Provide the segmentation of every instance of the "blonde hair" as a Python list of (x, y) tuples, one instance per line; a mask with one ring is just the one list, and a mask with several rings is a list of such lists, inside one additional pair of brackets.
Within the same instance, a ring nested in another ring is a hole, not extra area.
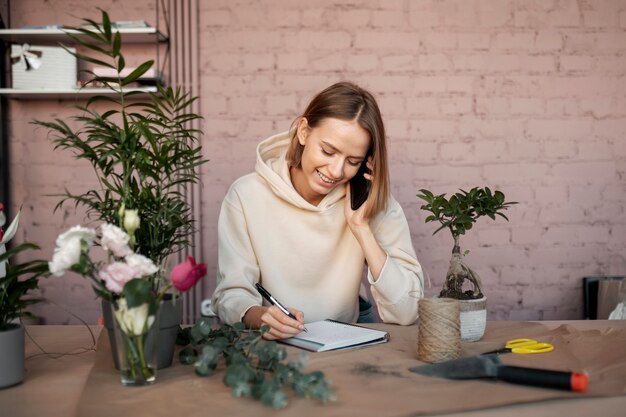
[[(295, 120), (294, 127), (301, 118), (305, 118), (309, 127), (314, 128), (327, 118), (334, 118), (347, 121), (355, 120), (370, 135), (370, 146), (368, 154), (372, 155), (373, 174), (370, 191), (367, 201), (368, 209), (365, 214), (367, 218), (372, 218), (386, 209), (390, 191), (385, 132), (381, 114), (377, 103), (372, 94), (360, 87), (350, 82), (340, 82), (330, 86), (315, 96), (309, 104), (304, 113)], [(300, 167), (304, 147), (297, 138), (297, 129), (293, 129), (293, 135), (286, 156), (289, 165), (293, 167)]]

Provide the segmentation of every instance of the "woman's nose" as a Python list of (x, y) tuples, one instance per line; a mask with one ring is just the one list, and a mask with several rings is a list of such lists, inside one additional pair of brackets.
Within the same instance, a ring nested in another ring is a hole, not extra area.
[(330, 165), (330, 174), (333, 175), (333, 179), (338, 180), (342, 179), (343, 177), (344, 168), (345, 164), (345, 161), (338, 158), (338, 159), (334, 160)]

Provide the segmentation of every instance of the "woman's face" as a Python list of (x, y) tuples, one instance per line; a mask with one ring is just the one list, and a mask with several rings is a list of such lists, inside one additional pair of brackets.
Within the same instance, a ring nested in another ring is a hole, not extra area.
[(331, 191), (338, 186), (347, 182), (356, 174), (369, 149), (370, 139), (369, 133), (355, 121), (348, 121), (332, 118), (327, 118), (314, 128), (309, 127), (305, 118), (299, 122), (297, 134), (300, 144), (304, 146), (300, 167), (292, 171), (292, 181), (297, 192), (310, 203), (316, 205)]

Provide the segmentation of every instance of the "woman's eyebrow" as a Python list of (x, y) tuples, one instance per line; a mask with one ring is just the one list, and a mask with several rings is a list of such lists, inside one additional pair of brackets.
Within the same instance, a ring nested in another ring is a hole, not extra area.
[(326, 146), (331, 148), (332, 150), (337, 151), (339, 150), (335, 147), (335, 146), (328, 142), (324, 140), (321, 140), (322, 143)]

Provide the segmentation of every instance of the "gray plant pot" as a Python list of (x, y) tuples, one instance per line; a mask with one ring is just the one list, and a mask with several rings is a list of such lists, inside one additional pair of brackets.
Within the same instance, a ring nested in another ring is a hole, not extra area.
[[(162, 369), (171, 366), (173, 359), (178, 329), (182, 321), (183, 303), (183, 299), (177, 298), (175, 305), (171, 297), (165, 299), (160, 307), (159, 318), (159, 329), (157, 347), (157, 369)], [(114, 326), (115, 325), (112, 304), (105, 300), (102, 300), (102, 306), (104, 325), (107, 330), (114, 362), (116, 369), (119, 369), (119, 360), (117, 353)]]
[(9, 387), (21, 383), (24, 378), (24, 330), (22, 326), (18, 324), (11, 324), (8, 330), (0, 331), (0, 388)]

